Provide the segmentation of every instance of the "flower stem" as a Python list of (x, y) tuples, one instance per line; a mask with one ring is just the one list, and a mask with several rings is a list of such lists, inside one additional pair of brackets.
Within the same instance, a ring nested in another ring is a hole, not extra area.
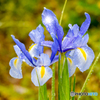
[[(39, 79), (38, 74), (36, 68), (35, 69), (38, 81), (39, 87), (39, 93), (38, 97), (39, 95), (38, 100), (40, 100), (42, 99), (40, 98), (44, 99), (41, 88)], [(41, 96), (42, 96), (43, 97), (41, 97)]]
[(52, 100), (55, 100), (55, 62), (53, 65), (52, 71), (53, 69), (53, 73), (52, 82)]
[(67, 0), (65, 0), (65, 2), (62, 10), (60, 19), (59, 24), (61, 25), (62, 20), (64, 11), (66, 6)]
[[(89, 72), (85, 81), (81, 90), (81, 92), (83, 92), (85, 88), (89, 78), (90, 78), (91, 72), (92, 74), (93, 69), (100, 57), (100, 53), (99, 53), (91, 68)], [(79, 96), (78, 99), (79, 100), (81, 99), (81, 96)]]

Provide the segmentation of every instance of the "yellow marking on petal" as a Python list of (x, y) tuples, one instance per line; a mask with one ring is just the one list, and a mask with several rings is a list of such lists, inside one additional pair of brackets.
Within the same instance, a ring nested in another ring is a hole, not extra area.
[(15, 67), (16, 67), (17, 61), (19, 59), (15, 59), (14, 62)]
[(67, 56), (67, 58), (70, 63), (71, 65), (72, 63), (72, 62), (71, 58), (68, 58)]
[(35, 57), (33, 58), (37, 60), (39, 58)]
[(41, 70), (40, 75), (41, 73), (41, 77), (42, 79), (45, 74), (45, 67), (43, 66), (41, 66)]
[(85, 52), (82, 48), (78, 48), (81, 52), (83, 56), (85, 59), (86, 61), (87, 57)]
[(28, 51), (30, 52), (31, 50), (36, 44), (34, 44), (31, 46), (30, 47)]

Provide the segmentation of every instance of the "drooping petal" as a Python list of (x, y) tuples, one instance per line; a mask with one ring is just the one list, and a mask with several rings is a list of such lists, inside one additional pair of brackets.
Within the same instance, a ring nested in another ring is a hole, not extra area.
[(50, 47), (51, 49), (53, 42), (51, 41), (42, 41), (41, 44), (43, 46)]
[(82, 24), (80, 28), (80, 34), (83, 36), (86, 32), (90, 25), (91, 19), (89, 14), (85, 12), (86, 19)]
[(94, 59), (94, 54), (93, 50), (89, 47), (87, 46), (86, 46), (79, 48), (75, 49), (75, 50), (72, 56), (73, 56), (73, 61), (75, 65), (79, 68), (81, 72), (83, 72), (88, 69), (89, 69), (90, 65), (91, 65)]
[(23, 77), (22, 74), (21, 66), (22, 64), (22, 60), (16, 57), (15, 57), (11, 59), (9, 63), (9, 64), (11, 68), (9, 72), (10, 75), (15, 78), (21, 79)]
[[(40, 86), (44, 85), (52, 76), (52, 72), (51, 68), (42, 66), (43, 67), (35, 67), (32, 72), (31, 75), (31, 79), (35, 86), (39, 86), (39, 85), (40, 82)], [(38, 81), (38, 80), (39, 78), (39, 84)], [(38, 76), (38, 77), (37, 79), (37, 74)]]
[(42, 26), (40, 25), (35, 29), (37, 30), (32, 30), (29, 34), (30, 38), (36, 43), (38, 44), (43, 41), (44, 41), (44, 37), (45, 37), (43, 33), (44, 33), (44, 30)]
[(51, 61), (50, 60), (49, 56), (46, 54), (42, 53), (36, 63), (37, 66), (49, 66)]
[(76, 66), (74, 64), (73, 59), (69, 56), (67, 57), (68, 65), (69, 77), (71, 77), (75, 72)]
[[(22, 43), (12, 35), (11, 35), (14, 41), (20, 49), (24, 55), (25, 57), (26, 55), (27, 61), (28, 59), (30, 63), (34, 66), (35, 66), (29, 53), (26, 49), (24, 44)], [(37, 60), (33, 59), (35, 63), (35, 61)]]
[(47, 30), (48, 30), (51, 35), (53, 39), (53, 41), (56, 37), (57, 34), (59, 44), (60, 46), (60, 51), (61, 49), (61, 45), (62, 39), (64, 34), (63, 29), (59, 24), (57, 19), (55, 15), (51, 10), (44, 8), (44, 10), (42, 14), (42, 21), (44, 25), (45, 25)]

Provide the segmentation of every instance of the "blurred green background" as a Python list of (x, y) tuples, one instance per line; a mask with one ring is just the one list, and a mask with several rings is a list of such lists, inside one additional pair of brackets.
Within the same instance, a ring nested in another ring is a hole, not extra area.
[[(59, 20), (64, 3), (64, 0), (0, 0), (0, 100), (37, 100), (38, 98), (38, 87), (34, 86), (34, 85), (31, 81), (31, 72), (33, 68), (24, 63), (23, 62), (22, 68), (23, 78), (21, 79), (16, 79), (12, 78), (9, 74), (10, 66), (9, 67), (9, 62), (11, 58), (16, 57), (16, 54), (13, 48), (13, 45), (15, 45), (14, 41), (12, 40), (11, 35), (12, 34), (22, 42), (24, 43), (27, 49), (28, 49), (32, 42), (29, 37), (28, 35), (31, 30), (36, 29), (36, 27), (40, 24), (44, 27), (45, 33), (44, 31), (45, 36), (45, 40), (52, 40), (51, 36), (49, 34), (44, 26), (43, 26), (41, 16), (43, 10), (43, 6), (53, 11)], [(100, 0), (68, 0), (64, 14), (61, 27), (62, 26), (64, 30), (65, 35), (69, 29), (68, 26), (69, 23), (74, 24), (78, 24), (80, 27), (85, 18), (84, 12), (86, 12), (90, 14), (91, 18), (91, 24), (87, 32), (89, 35), (89, 39), (88, 44), (93, 50), (95, 54), (95, 58), (96, 57), (100, 51)], [(98, 96), (83, 96), (81, 100), (100, 100), (100, 58), (98, 62), (99, 63), (97, 63), (91, 76), (88, 82), (86, 87), (85, 92), (98, 92)], [(75, 92), (80, 92), (82, 86), (84, 82), (89, 71), (90, 70), (85, 71), (84, 73), (80, 72), (78, 68), (77, 68), (75, 73), (76, 75), (76, 87)], [(47, 83), (48, 95), (49, 99), (51, 99), (51, 78)], [(58, 96), (57, 89), (57, 83), (58, 85), (57, 78), (57, 65), (56, 68), (56, 92), (55, 96), (57, 100), (57, 94)], [(45, 48), (45, 53), (50, 53), (50, 49), (49, 48)], [(77, 98), (77, 96), (74, 97)]]

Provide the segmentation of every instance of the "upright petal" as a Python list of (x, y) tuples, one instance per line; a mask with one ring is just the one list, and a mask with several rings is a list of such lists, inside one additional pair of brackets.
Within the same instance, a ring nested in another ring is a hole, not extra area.
[(9, 63), (9, 64), (11, 68), (9, 73), (12, 77), (20, 79), (23, 77), (22, 74), (21, 66), (22, 62), (22, 60), (16, 57), (14, 58), (12, 58)]
[[(44, 85), (52, 76), (52, 72), (51, 68), (47, 67), (42, 67), (44, 66), (40, 67), (35, 67), (32, 72), (31, 75), (31, 79), (35, 86), (39, 86), (39, 85), (40, 82), (40, 86)], [(39, 84), (38, 81), (38, 80), (39, 78)], [(37, 79), (37, 74), (38, 76), (38, 77)]]
[(94, 59), (94, 54), (93, 50), (89, 47), (87, 46), (86, 46), (79, 48), (75, 49), (75, 50), (73, 54), (73, 59), (74, 63), (80, 70), (82, 72), (88, 69), (89, 69), (89, 68), (92, 63)]
[[(72, 32), (68, 32), (67, 35), (69, 37), (73, 37), (71, 36), (76, 37), (79, 35), (79, 26), (76, 24), (73, 25), (73, 26), (70, 24), (68, 25), (70, 29), (68, 30), (70, 31), (71, 29)], [(71, 33), (71, 34), (70, 35), (70, 33)]]
[(80, 34), (83, 36), (86, 32), (90, 25), (91, 19), (89, 14), (85, 12), (86, 19), (82, 24), (80, 28)]
[(42, 41), (41, 44), (43, 46), (50, 47), (51, 49), (53, 42), (51, 41)]
[(45, 67), (49, 66), (51, 61), (50, 60), (49, 56), (46, 54), (42, 53), (36, 63), (37, 66), (45, 66)]
[(64, 34), (63, 29), (59, 24), (57, 19), (55, 15), (51, 10), (44, 8), (44, 10), (42, 14), (42, 21), (44, 25), (45, 25), (47, 30), (48, 30), (54, 40), (57, 34), (59, 45), (60, 45), (60, 49), (61, 49), (61, 45), (62, 39)]
[[(24, 55), (25, 57), (26, 55), (26, 57), (33, 66), (35, 66), (29, 53), (26, 49), (23, 43), (22, 43), (12, 35), (11, 35), (14, 41), (20, 49)], [(33, 59), (35, 63), (35, 61), (37, 60)]]
[(55, 15), (51, 10), (44, 8), (44, 10), (42, 14), (42, 21), (43, 23), (46, 27), (50, 34), (55, 34), (56, 36), (56, 29), (55, 24), (59, 22), (58, 21)]
[(44, 41), (44, 37), (45, 37), (43, 33), (44, 33), (44, 30), (42, 26), (40, 25), (35, 29), (37, 30), (32, 30), (29, 34), (30, 38), (36, 43), (38, 44), (43, 41)]
[(82, 36), (81, 42), (79, 47), (86, 46), (89, 38), (89, 35), (87, 33), (83, 38)]
[(29, 49), (29, 54), (30, 52), (31, 57), (35, 57), (39, 58), (40, 54), (43, 53), (43, 46), (41, 46), (37, 44), (32, 44)]

